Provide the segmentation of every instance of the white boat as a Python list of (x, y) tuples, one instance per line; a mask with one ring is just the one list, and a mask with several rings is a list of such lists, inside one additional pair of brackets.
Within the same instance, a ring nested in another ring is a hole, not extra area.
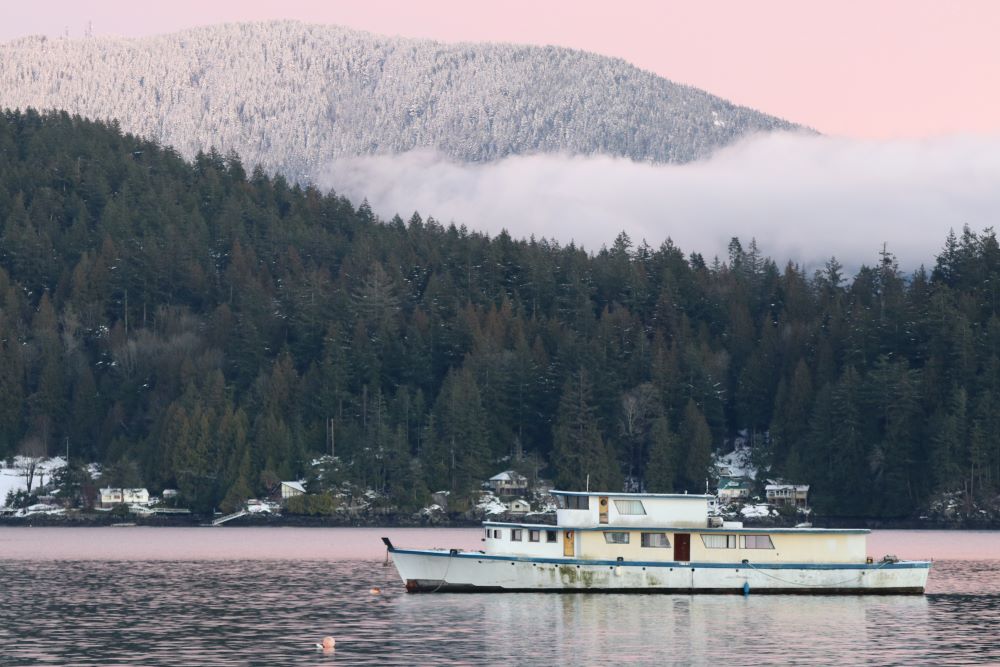
[(901, 561), (889, 555), (877, 561), (866, 554), (866, 529), (750, 528), (709, 515), (707, 495), (652, 494), (552, 491), (560, 503), (556, 525), (485, 521), (482, 551), (399, 548), (382, 538), (408, 592), (607, 591), (612, 592), (832, 594), (923, 594), (929, 572), (930, 561)]

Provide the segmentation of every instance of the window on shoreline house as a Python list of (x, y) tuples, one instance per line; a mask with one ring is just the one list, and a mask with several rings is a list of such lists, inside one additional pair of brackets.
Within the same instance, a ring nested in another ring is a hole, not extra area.
[(560, 496), (560, 501), (563, 508), (566, 509), (585, 510), (589, 509), (589, 496), (582, 496), (568, 495), (566, 496)]
[(741, 548), (748, 549), (775, 549), (769, 535), (740, 535)]
[(557, 531), (553, 530), (546, 530), (546, 543), (553, 543), (557, 542)]
[(629, 532), (609, 531), (605, 531), (604, 536), (607, 544), (629, 544)]
[(633, 500), (629, 499), (625, 500), (619, 499), (615, 499), (614, 502), (616, 506), (617, 510), (620, 515), (645, 515), (646, 513), (643, 504), (640, 500)]
[(714, 534), (707, 535), (703, 534), (701, 537), (706, 548), (711, 548), (715, 549), (728, 548), (735, 549), (737, 544), (736, 535)]
[(532, 529), (529, 532), (529, 542), (540, 542), (540, 530)]
[(643, 532), (641, 535), (641, 546), (647, 548), (669, 548), (670, 544), (668, 539), (666, 533), (649, 533)]
[(522, 537), (523, 529), (511, 529), (511, 541), (522, 541)]

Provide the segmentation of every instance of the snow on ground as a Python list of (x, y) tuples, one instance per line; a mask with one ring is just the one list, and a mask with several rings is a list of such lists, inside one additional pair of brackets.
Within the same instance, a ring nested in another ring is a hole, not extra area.
[(445, 513), (442, 507), (439, 504), (435, 503), (423, 508), (420, 513), (424, 516), (441, 515)]
[(506, 513), (508, 509), (504, 503), (491, 493), (484, 493), (476, 505), (477, 510), (486, 515), (494, 515)]
[(777, 515), (777, 511), (773, 510), (766, 504), (755, 504), (753, 505), (747, 505), (741, 508), (740, 513), (744, 518), (765, 518), (772, 515)]
[(758, 472), (756, 467), (752, 464), (751, 459), (752, 449), (747, 447), (739, 448), (724, 455), (716, 457), (716, 465), (725, 467), (729, 469), (731, 475), (737, 477), (744, 477), (750, 479), (755, 480)]
[(9, 493), (27, 490), (27, 480), (23, 471), (32, 460), (36, 460), (36, 465), (32, 487), (35, 489), (51, 481), (52, 475), (58, 470), (66, 465), (64, 458), (59, 457), (36, 459), (23, 456), (15, 456), (12, 461), (12, 465), (7, 465), (7, 461), (0, 460), (0, 507), (6, 506), (6, 499)]

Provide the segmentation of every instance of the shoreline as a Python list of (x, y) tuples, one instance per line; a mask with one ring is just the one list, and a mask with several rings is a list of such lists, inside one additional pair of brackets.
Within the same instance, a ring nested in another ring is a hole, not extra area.
[[(88, 513), (63, 515), (34, 515), (26, 517), (0, 517), (0, 527), (109, 527), (121, 524), (148, 527), (308, 527), (325, 528), (346, 527), (363, 528), (479, 528), (484, 518), (472, 518), (460, 516), (445, 518), (417, 518), (409, 514), (362, 517), (283, 515), (244, 516), (219, 526), (211, 526), (212, 517), (197, 515), (112, 516), (105, 514)], [(863, 528), (873, 530), (1000, 530), (1000, 522), (994, 521), (895, 519), (827, 517), (813, 519), (812, 528)], [(743, 526), (757, 528), (794, 528), (794, 523), (779, 521), (744, 521)], [(543, 518), (518, 516), (491, 516), (490, 520), (500, 521), (549, 523)]]

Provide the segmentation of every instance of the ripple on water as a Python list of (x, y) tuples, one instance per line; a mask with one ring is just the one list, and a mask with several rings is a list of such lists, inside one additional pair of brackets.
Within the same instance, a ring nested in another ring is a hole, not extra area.
[[(0, 560), (0, 665), (150, 665), (399, 664), (719, 664), (983, 664), (1000, 663), (1000, 643), (994, 640), (1000, 617), (1000, 561), (940, 561), (934, 564), (928, 596), (866, 597), (481, 594), (406, 595), (393, 569), (371, 559), (314, 560), (223, 560), (214, 558), (201, 560)], [(337, 638), (337, 650), (326, 655), (313, 647), (326, 634)], [(372, 585), (382, 588), (380, 596), (369, 593)]]

